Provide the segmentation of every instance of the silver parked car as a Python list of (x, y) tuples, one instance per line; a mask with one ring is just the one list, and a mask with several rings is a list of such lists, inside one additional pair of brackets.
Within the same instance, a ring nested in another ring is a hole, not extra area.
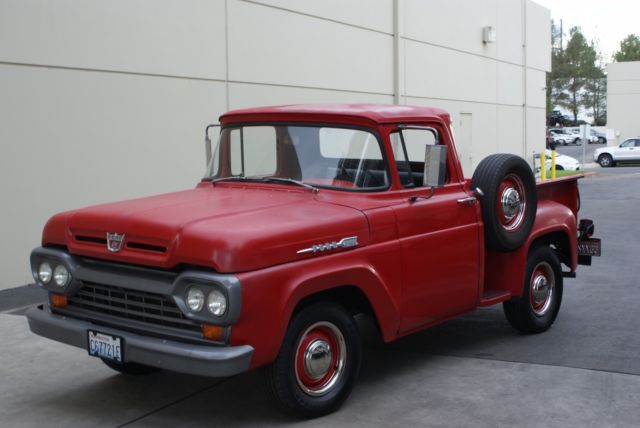
[(622, 162), (640, 162), (640, 137), (635, 137), (626, 140), (618, 146), (607, 147), (596, 149), (594, 153), (594, 161), (598, 162), (601, 167), (609, 167), (616, 166), (617, 163)]

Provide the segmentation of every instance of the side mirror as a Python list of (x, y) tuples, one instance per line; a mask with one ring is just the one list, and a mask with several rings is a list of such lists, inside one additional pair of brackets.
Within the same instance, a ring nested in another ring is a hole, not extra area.
[(425, 155), (424, 174), (423, 184), (428, 187), (437, 188), (444, 186), (446, 173), (446, 159), (447, 147), (443, 145), (426, 145)]

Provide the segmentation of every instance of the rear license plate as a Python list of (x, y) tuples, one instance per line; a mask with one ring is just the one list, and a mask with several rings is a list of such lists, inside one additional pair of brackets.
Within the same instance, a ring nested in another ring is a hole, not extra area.
[(124, 341), (121, 337), (98, 332), (91, 330), (87, 330), (88, 340), (88, 349), (89, 355), (116, 361), (116, 362), (123, 363), (123, 345)]
[(578, 254), (586, 256), (594, 256), (598, 257), (601, 256), (601, 240), (593, 238), (587, 238), (578, 240)]

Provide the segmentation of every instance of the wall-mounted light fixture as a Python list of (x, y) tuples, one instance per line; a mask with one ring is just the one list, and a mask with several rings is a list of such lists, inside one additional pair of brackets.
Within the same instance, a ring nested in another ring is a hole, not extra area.
[(496, 40), (496, 31), (495, 27), (491, 26), (485, 26), (482, 31), (483, 37), (483, 43), (487, 44), (490, 43), (494, 43)]

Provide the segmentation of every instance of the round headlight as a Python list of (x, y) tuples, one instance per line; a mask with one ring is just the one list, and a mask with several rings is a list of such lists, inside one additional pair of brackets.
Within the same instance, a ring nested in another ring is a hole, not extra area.
[(227, 300), (225, 296), (220, 290), (214, 290), (209, 293), (207, 300), (207, 308), (213, 315), (218, 316), (222, 316), (226, 312), (227, 304)]
[(199, 312), (203, 308), (205, 299), (204, 293), (201, 289), (196, 287), (189, 288), (187, 295), (187, 305), (189, 309), (195, 312)]
[(67, 268), (63, 265), (57, 265), (53, 273), (53, 278), (56, 285), (60, 287), (63, 287), (67, 285), (71, 277)]
[(47, 262), (44, 262), (39, 265), (37, 276), (38, 274), (38, 278), (42, 283), (47, 284), (51, 281), (52, 275), (53, 274), (51, 265)]

